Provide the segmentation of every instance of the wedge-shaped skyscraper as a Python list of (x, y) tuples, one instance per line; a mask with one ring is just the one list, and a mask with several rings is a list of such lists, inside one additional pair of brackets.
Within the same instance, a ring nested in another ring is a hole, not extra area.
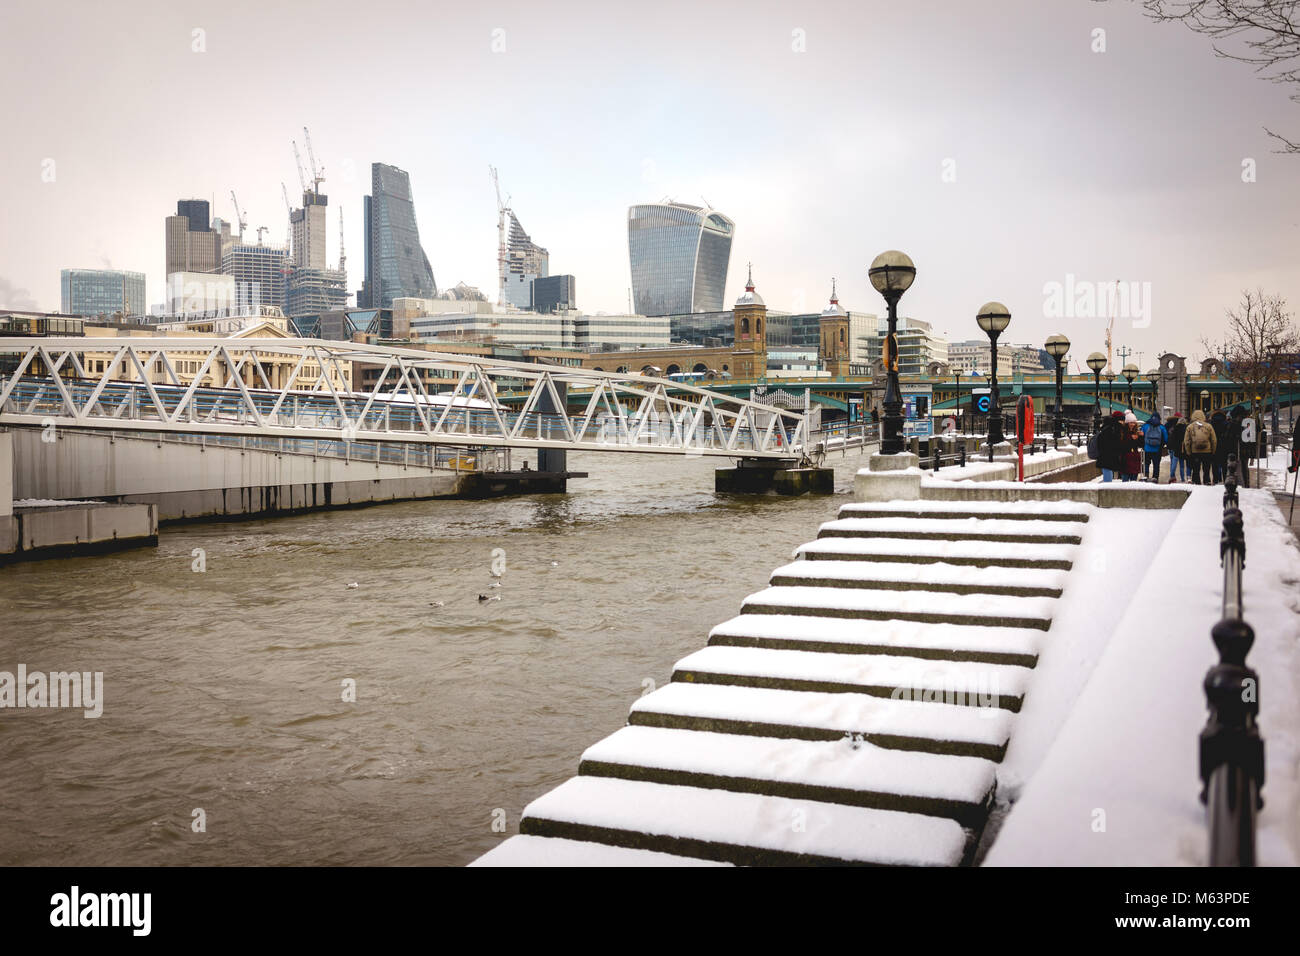
[(712, 209), (674, 202), (631, 206), (628, 216), (629, 253), (635, 312), (641, 315), (652, 316), (721, 311), (730, 253), (735, 227), (731, 219)]
[(358, 308), (390, 308), (394, 298), (405, 297), (431, 298), (438, 293), (430, 263), (421, 246), (414, 208), (409, 175), (397, 167), (379, 163), (372, 163), (372, 194), (364, 198), (366, 274), (358, 298)]

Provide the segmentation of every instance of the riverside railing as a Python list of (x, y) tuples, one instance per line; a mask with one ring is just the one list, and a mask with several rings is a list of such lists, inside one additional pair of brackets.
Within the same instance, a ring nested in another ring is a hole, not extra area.
[(1229, 455), (1225, 477), (1223, 523), (1219, 550), (1224, 574), (1222, 616), (1211, 632), (1221, 660), (1207, 672), (1203, 685), (1209, 710), (1208, 722), (1200, 735), (1201, 800), (1206, 805), (1209, 865), (1219, 867), (1246, 867), (1256, 865), (1256, 817), (1262, 805), (1261, 792), (1265, 776), (1264, 745), (1258, 729), (1258, 674), (1244, 662), (1254, 640), (1254, 631), (1243, 619), (1242, 573), (1244, 568), (1246, 546), (1238, 493), (1239, 463), (1235, 455)]

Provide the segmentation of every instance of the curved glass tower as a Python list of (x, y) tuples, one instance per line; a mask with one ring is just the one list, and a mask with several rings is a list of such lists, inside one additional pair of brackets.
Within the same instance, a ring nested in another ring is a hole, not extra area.
[(635, 312), (641, 315), (652, 316), (721, 311), (731, 246), (735, 227), (732, 220), (712, 209), (674, 202), (631, 206), (628, 216), (628, 239)]

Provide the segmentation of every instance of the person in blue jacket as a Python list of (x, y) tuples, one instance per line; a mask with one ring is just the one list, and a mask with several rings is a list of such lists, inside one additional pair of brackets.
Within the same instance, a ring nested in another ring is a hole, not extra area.
[(1158, 412), (1153, 412), (1147, 422), (1143, 427), (1144, 473), (1147, 480), (1159, 483), (1161, 458), (1168, 443), (1168, 433), (1162, 423)]

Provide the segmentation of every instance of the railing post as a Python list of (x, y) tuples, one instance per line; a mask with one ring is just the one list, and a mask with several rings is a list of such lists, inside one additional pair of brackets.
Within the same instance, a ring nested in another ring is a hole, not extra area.
[(1224, 571), (1223, 618), (1212, 628), (1212, 637), (1219, 654), (1219, 663), (1208, 670), (1203, 684), (1210, 716), (1199, 740), (1199, 767), (1202, 784), (1200, 799), (1206, 805), (1209, 866), (1254, 866), (1256, 862), (1256, 812), (1263, 806), (1260, 794), (1265, 778), (1264, 745), (1257, 726), (1259, 682), (1257, 673), (1244, 662), (1254, 640), (1254, 630), (1243, 620), (1242, 579), (1245, 557), (1244, 524), (1238, 505), (1236, 461), (1232, 455), (1225, 479), (1224, 512), (1219, 551)]

